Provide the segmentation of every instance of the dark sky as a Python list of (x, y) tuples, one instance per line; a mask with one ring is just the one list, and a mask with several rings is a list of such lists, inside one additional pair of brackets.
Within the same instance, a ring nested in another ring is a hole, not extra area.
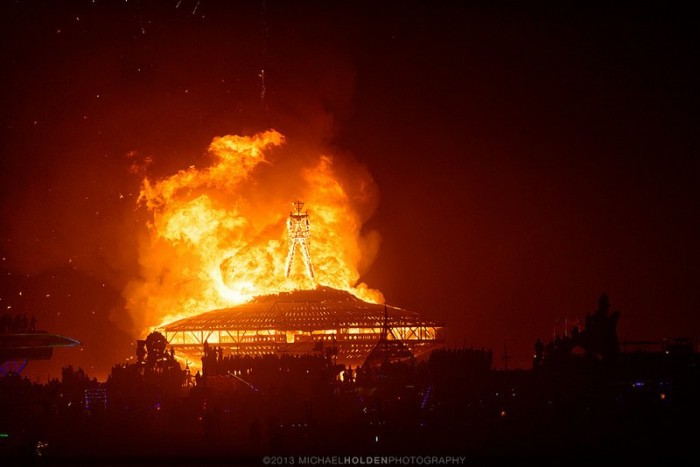
[[(608, 292), (613, 308), (621, 310), (620, 336), (630, 340), (700, 336), (698, 193), (698, 33), (690, 11), (634, 5), (613, 7), (586, 1), (552, 9), (534, 1), (494, 6), (488, 1), (455, 8), (436, 2), (326, 2), (99, 1), (17, 1), (1, 6), (0, 153), (4, 164), (0, 177), (0, 310), (36, 314), (40, 327), (81, 339), (83, 348), (57, 351), (50, 362), (32, 362), (26, 372), (44, 378), (69, 362), (101, 377), (134, 351), (121, 292), (138, 271), (136, 238), (144, 232), (145, 213), (135, 208), (140, 177), (128, 171), (135, 158), (153, 157), (148, 174), (156, 178), (205, 161), (206, 147), (213, 137), (228, 134), (251, 134), (274, 126), (292, 141), (314, 140), (367, 166), (380, 190), (379, 208), (367, 227), (379, 230), (383, 240), (378, 258), (361, 280), (382, 291), (389, 302), (447, 322), (452, 344), (494, 348), (498, 365), (505, 341), (514, 366), (528, 366), (536, 337), (546, 339), (595, 308), (599, 294)], [(261, 98), (260, 70), (265, 69), (265, 99)]]

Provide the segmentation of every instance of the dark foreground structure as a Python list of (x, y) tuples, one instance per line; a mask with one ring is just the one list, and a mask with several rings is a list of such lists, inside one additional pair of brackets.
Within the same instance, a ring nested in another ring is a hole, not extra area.
[[(89, 379), (81, 370), (65, 369), (62, 380), (39, 386), (17, 376), (0, 377), (0, 434), (0, 453), (6, 461), (74, 465), (249, 465), (314, 463), (321, 466), (350, 455), (357, 459), (422, 456), (430, 459), (457, 456), (459, 465), (695, 465), (695, 424), (700, 414), (700, 370), (697, 349), (672, 342), (659, 349), (626, 352), (598, 345), (567, 348), (568, 342), (547, 343), (533, 370), (493, 371), (491, 351), (480, 349), (434, 349), (425, 359), (376, 360), (354, 369), (340, 364), (324, 353), (266, 355), (208, 354), (207, 372), (191, 375), (176, 362), (164, 336), (155, 333), (139, 343), (136, 364), (115, 366), (106, 384)], [(618, 318), (599, 306), (600, 315), (580, 331), (591, 342), (605, 342), (595, 323)], [(588, 352), (605, 347), (613, 353)]]
[(45, 360), (50, 359), (55, 348), (62, 348), (73, 347), (81, 344), (78, 340), (36, 329), (36, 320), (33, 316), (29, 318), (26, 313), (16, 314), (3, 313), (0, 317), (0, 377), (12, 373), (20, 374), (30, 360)]

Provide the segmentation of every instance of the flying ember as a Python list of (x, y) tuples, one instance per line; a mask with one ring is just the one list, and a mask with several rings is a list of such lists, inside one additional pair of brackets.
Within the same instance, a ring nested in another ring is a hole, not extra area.
[[(372, 263), (378, 249), (379, 234), (361, 229), (373, 212), (377, 197), (375, 185), (367, 170), (355, 162), (287, 144), (283, 135), (273, 129), (250, 136), (226, 136), (214, 138), (208, 149), (209, 165), (203, 168), (193, 166), (161, 179), (144, 178), (138, 202), (148, 213), (147, 231), (139, 246), (140, 277), (128, 284), (124, 292), (128, 309), (137, 329), (144, 330), (207, 311), (238, 305), (256, 296), (325, 286), (347, 291), (359, 298), (374, 303), (384, 302), (381, 293), (358, 282), (362, 269)], [(293, 211), (289, 213), (289, 201), (302, 198), (311, 211), (302, 211), (304, 202), (293, 202)], [(293, 261), (297, 247), (301, 250), (303, 261)]]

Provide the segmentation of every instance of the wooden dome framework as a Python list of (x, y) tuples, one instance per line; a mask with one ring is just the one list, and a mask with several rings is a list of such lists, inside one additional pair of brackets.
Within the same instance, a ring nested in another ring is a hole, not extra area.
[(344, 291), (319, 286), (316, 290), (304, 290), (261, 296), (239, 306), (207, 312), (171, 323), (161, 329), (171, 347), (190, 355), (201, 351), (205, 342), (211, 346), (220, 347), (228, 353), (241, 355), (288, 354), (305, 354), (330, 348), (335, 349), (337, 362), (356, 365), (362, 363), (379, 341), (386, 326), (386, 340), (400, 341), (415, 354), (422, 353), (445, 341), (445, 324), (424, 319), (416, 313), (395, 307), (365, 302)]

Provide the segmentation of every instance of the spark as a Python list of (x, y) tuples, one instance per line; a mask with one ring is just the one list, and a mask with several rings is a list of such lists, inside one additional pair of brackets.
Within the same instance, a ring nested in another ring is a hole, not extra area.
[(263, 0), (261, 6), (260, 12), (262, 28), (262, 53), (263, 67), (258, 75), (261, 79), (261, 104), (266, 111), (267, 107), (265, 103), (266, 88), (265, 81), (265, 72), (264, 65), (266, 62), (268, 51), (269, 33), (269, 29), (266, 18), (266, 1)]
[(192, 12), (192, 15), (195, 15), (198, 8), (200, 4), (201, 0), (198, 0)]
[(261, 79), (261, 92), (260, 96), (261, 100), (261, 103), (264, 107), (265, 103), (266, 90), (265, 79), (265, 70), (261, 69), (259, 76)]
[(182, 2), (182, 0), (179, 0), (176, 5), (176, 9), (179, 8), (179, 7)]
[(141, 34), (144, 35), (146, 34), (146, 31), (144, 26), (143, 17), (141, 13), (140, 4), (138, 4), (138, 13), (136, 17), (137, 17)]

